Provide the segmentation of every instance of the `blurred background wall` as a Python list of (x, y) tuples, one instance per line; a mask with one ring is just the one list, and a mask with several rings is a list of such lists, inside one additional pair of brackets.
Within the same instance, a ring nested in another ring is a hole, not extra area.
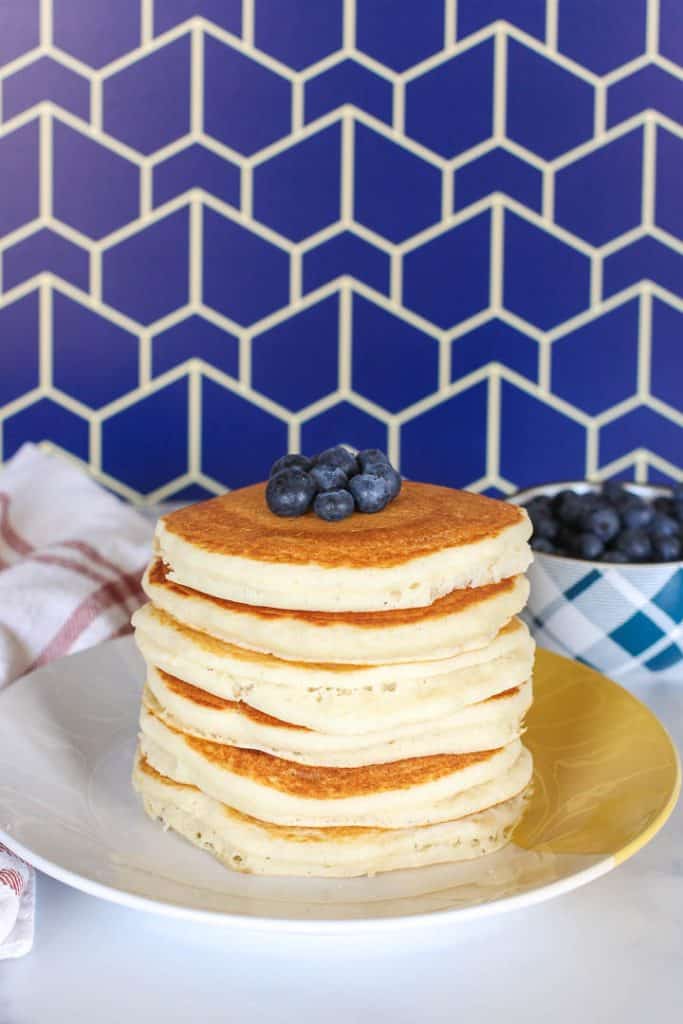
[(683, 244), (683, 4), (676, 0), (180, 0), (0, 0), (0, 426), (5, 460), (26, 440), (47, 441), (88, 465), (117, 492), (136, 500), (190, 497), (257, 480), (285, 448), (314, 451), (343, 439), (361, 446), (386, 446), (405, 474), (501, 494), (540, 480), (611, 475), (657, 480), (679, 475), (683, 453)]

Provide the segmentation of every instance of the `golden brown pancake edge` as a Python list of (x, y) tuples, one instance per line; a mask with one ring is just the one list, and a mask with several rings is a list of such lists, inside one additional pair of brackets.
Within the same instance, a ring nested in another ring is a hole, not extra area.
[[(193, 736), (163, 721), (165, 728), (178, 735), (189, 748), (213, 765), (259, 784), (293, 796), (321, 800), (333, 800), (410, 788), (435, 781), (476, 764), (489, 760), (502, 748), (459, 754), (441, 754), (410, 758), (388, 763), (355, 767), (310, 766), (286, 760), (258, 750), (227, 745)], [(152, 710), (148, 712), (158, 718)]]

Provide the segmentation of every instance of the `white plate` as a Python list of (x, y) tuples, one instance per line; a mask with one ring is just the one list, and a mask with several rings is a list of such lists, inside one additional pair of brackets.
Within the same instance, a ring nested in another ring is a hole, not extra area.
[[(526, 737), (541, 771), (534, 800), (516, 841), (501, 852), (471, 862), (390, 873), (371, 878), (335, 880), (264, 878), (233, 873), (193, 846), (146, 818), (130, 780), (144, 667), (129, 636), (48, 666), (17, 682), (0, 695), (0, 838), (40, 870), (78, 889), (131, 907), (208, 922), (261, 928), (320, 932), (424, 923), (425, 915), (437, 913), (462, 919), (508, 910), (559, 895), (604, 874), (650, 838), (671, 812), (679, 785), (678, 761), (666, 733), (646, 708), (603, 676), (541, 651), (536, 674), (537, 698)], [(646, 736), (647, 766), (633, 766), (629, 754), (611, 752), (610, 784), (605, 784), (605, 729), (595, 738), (593, 705), (577, 715), (577, 701), (583, 706), (588, 692), (599, 692), (601, 721), (607, 716), (610, 734)], [(613, 819), (615, 803), (625, 808), (622, 827), (611, 822), (607, 834), (595, 834), (596, 804), (603, 800)], [(571, 749), (580, 774), (546, 784), (560, 763), (571, 766)], [(560, 827), (562, 804), (572, 803), (570, 831)], [(595, 751), (595, 772), (586, 777), (586, 743)], [(568, 724), (549, 742), (548, 726), (559, 726), (564, 715)]]

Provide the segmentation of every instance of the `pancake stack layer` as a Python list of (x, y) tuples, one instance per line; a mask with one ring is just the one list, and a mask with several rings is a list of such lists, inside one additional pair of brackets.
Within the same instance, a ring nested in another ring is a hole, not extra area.
[(310, 514), (294, 519), (278, 518), (266, 508), (262, 484), (171, 513), (156, 526), (156, 554), (143, 580), (149, 603), (134, 615), (137, 642), (148, 667), (133, 780), (148, 814), (239, 871), (276, 875), (351, 876), (475, 857), (503, 847), (521, 815), (532, 774), (531, 756), (521, 743), (524, 715), (530, 705), (534, 644), (517, 615), (527, 600), (530, 524), (522, 509), (476, 495), (407, 481), (399, 497), (381, 513), (327, 523)]

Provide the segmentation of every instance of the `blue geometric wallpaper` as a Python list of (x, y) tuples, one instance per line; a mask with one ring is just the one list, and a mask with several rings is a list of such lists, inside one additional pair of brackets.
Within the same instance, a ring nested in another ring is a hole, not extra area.
[(683, 2), (676, 0), (1, 0), (0, 5), (0, 439), (5, 460), (26, 440), (42, 441), (80, 461), (116, 492), (137, 502), (192, 497), (259, 480), (284, 449), (314, 451), (338, 441), (387, 448), (406, 475), (501, 494), (533, 482), (589, 476), (664, 480), (683, 476)]

